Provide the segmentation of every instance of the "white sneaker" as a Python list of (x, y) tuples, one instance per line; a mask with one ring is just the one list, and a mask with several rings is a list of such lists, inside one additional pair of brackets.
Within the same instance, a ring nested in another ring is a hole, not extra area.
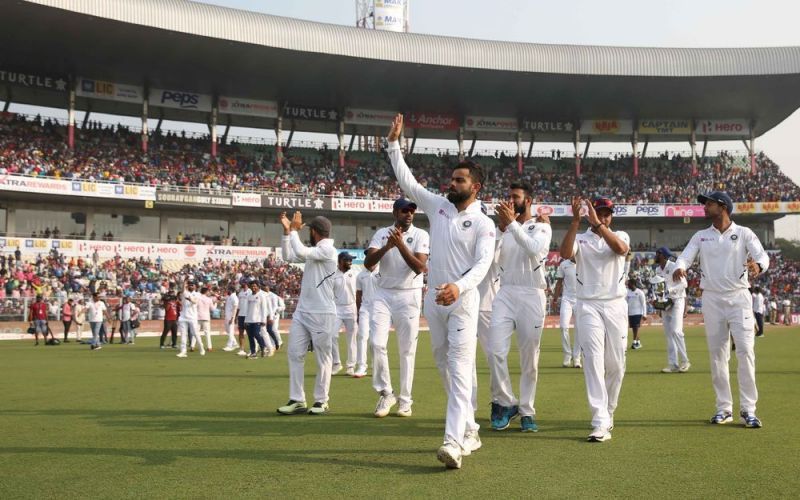
[(348, 367), (345, 372), (346, 375), (348, 376), (352, 376), (355, 374), (355, 370), (354, 367)]
[(437, 459), (444, 464), (449, 469), (461, 469), (462, 455), (460, 448), (456, 445), (447, 443), (440, 447), (437, 452)]
[(572, 359), (571, 355), (567, 354), (563, 357), (562, 367), (571, 367), (572, 365)]
[(367, 371), (365, 370), (358, 370), (353, 373), (355, 374), (351, 375), (355, 378), (363, 378), (367, 375)]
[(176, 356), (176, 357), (181, 358), (187, 358), (188, 356), (186, 352), (187, 351), (180, 351)]
[(240, 349), (236, 354), (238, 355), (236, 356), (248, 356), (248, 353), (245, 351)]
[(592, 442), (602, 442), (606, 441), (611, 440), (612, 436), (608, 429), (604, 427), (595, 427), (590, 435), (588, 436), (587, 441)]
[(334, 364), (332, 368), (331, 374), (332, 376), (336, 375), (341, 372), (342, 368), (342, 365), (340, 364)]
[(678, 366), (671, 365), (666, 367), (661, 370), (662, 373), (679, 373), (679, 371), (680, 371)]
[(234, 351), (237, 348), (233, 346), (227, 346), (223, 348), (223, 351), (228, 352)]
[(204, 356), (206, 355), (206, 351), (205, 349), (201, 349), (200, 352), (200, 356)]
[(411, 417), (413, 412), (410, 403), (402, 402), (401, 400), (396, 414), (400, 417)]
[(678, 372), (683, 373), (688, 372), (691, 367), (691, 363), (688, 361), (685, 362), (680, 364), (678, 368)]
[(482, 447), (482, 443), (477, 430), (472, 430), (466, 432), (464, 440), (464, 445), (462, 449), (462, 456), (469, 456), (472, 452), (476, 451)]
[(374, 414), (376, 417), (381, 418), (386, 417), (389, 413), (391, 409), (397, 402), (397, 400), (393, 393), (383, 394), (380, 397), (375, 409)]
[(580, 358), (573, 358), (573, 367), (578, 369), (582, 368), (582, 364)]

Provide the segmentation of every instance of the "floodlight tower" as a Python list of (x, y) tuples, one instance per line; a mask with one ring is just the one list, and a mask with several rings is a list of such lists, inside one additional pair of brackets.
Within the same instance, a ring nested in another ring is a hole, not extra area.
[(356, 20), (355, 27), (369, 29), (374, 29), (374, 0), (355, 0)]
[(410, 0), (355, 0), (356, 12), (356, 26), (361, 28), (401, 32), (409, 32), (409, 8)]

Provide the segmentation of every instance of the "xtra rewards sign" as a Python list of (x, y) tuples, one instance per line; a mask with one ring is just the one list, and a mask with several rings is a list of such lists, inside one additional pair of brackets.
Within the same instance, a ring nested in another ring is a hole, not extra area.
[(239, 115), (254, 116), (269, 118), (278, 118), (278, 103), (273, 101), (268, 101), (238, 98), (232, 97), (220, 96), (218, 100), (218, 109), (220, 113)]
[(149, 102), (151, 105), (169, 108), (198, 111), (211, 111), (212, 107), (212, 99), (211, 95), (175, 90), (155, 89), (151, 89), (149, 95)]
[(129, 85), (90, 79), (84, 78), (79, 78), (77, 82), (76, 95), (83, 97), (116, 101), (134, 103), (142, 103), (144, 98), (143, 88), (139, 86)]
[(443, 130), (457, 130), (460, 125), (459, 120), (455, 115), (451, 115), (439, 113), (412, 113), (409, 115), (405, 116), (405, 123), (407, 127), (412, 128), (434, 129)]
[(499, 132), (516, 132), (519, 127), (518, 120), (514, 118), (486, 117), (482, 116), (467, 116), (465, 119), (465, 130), (470, 131)]
[(44, 74), (0, 69), (0, 84), (6, 84), (21, 87), (62, 92), (67, 92), (68, 78), (62, 75)]
[(536, 133), (572, 133), (574, 130), (574, 126), (572, 122), (552, 121), (540, 121), (525, 118), (522, 122), (522, 129)]
[(633, 124), (632, 120), (599, 119), (593, 120), (586, 120), (581, 123), (580, 131), (582, 135), (596, 136), (597, 135), (630, 135), (633, 131)]
[(285, 103), (283, 109), (283, 117), (288, 119), (303, 120), (330, 121), (337, 121), (341, 118), (341, 114), (335, 108), (325, 108)]
[(377, 126), (388, 127), (392, 122), (397, 113), (392, 111), (369, 110), (365, 109), (349, 108), (345, 108), (344, 123), (360, 125), (373, 125)]
[(690, 120), (649, 119), (640, 120), (638, 132), (641, 134), (673, 135), (686, 134), (691, 134), (691, 124)]
[(733, 136), (744, 137), (749, 136), (750, 132), (749, 121), (742, 119), (730, 119), (726, 120), (702, 120), (698, 121), (695, 131), (697, 135), (706, 136)]
[(266, 208), (272, 208), (289, 209), (293, 210), (298, 209), (327, 210), (331, 210), (331, 203), (330, 198), (316, 198), (308, 197), (271, 194), (261, 195), (260, 206)]

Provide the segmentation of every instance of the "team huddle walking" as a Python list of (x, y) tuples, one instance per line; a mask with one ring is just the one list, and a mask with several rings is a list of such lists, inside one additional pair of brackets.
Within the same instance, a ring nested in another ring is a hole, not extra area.
[[(394, 224), (377, 230), (365, 252), (364, 270), (357, 274), (350, 268), (351, 256), (334, 248), (331, 222), (320, 216), (309, 222), (310, 246), (303, 245), (299, 233), (304, 227), (301, 213), (282, 217), (284, 258), (305, 264), (300, 297), (290, 330), (288, 354), (290, 382), (288, 403), (277, 410), (282, 414), (324, 414), (330, 410), (330, 377), (344, 368), (348, 376), (366, 377), (368, 353), (372, 358), (372, 385), (378, 397), (374, 415), (382, 419), (394, 410), (399, 417), (412, 417), (414, 368), (422, 311), (427, 319), (432, 352), (447, 396), (443, 442), (435, 455), (448, 468), (461, 468), (464, 460), (482, 447), (476, 415), (480, 401), (476, 372), (476, 348), (480, 342), (489, 368), (490, 426), (495, 431), (507, 430), (517, 418), (521, 432), (538, 432), (536, 398), (541, 340), (545, 324), (547, 282), (545, 267), (554, 234), (547, 216), (534, 214), (531, 185), (512, 182), (506, 199), (495, 206), (496, 226), (478, 197), (485, 181), (481, 166), (465, 160), (454, 167), (446, 196), (435, 194), (417, 181), (404, 160), (399, 141), (403, 126), (402, 114), (396, 117), (388, 137), (388, 157), (404, 196), (393, 204)], [(614, 206), (611, 199), (575, 196), (571, 202), (572, 220), (562, 240), (553, 304), (559, 303), (563, 366), (583, 369), (591, 427), (588, 442), (610, 441), (626, 368), (629, 326), (633, 332), (632, 349), (640, 349), (639, 325), (647, 319), (647, 300), (635, 281), (629, 281), (626, 262), (631, 240), (626, 232), (612, 229)], [(747, 428), (762, 426), (755, 414), (757, 394), (755, 382), (754, 318), (748, 280), (765, 271), (770, 260), (753, 232), (730, 221), (733, 204), (725, 192), (698, 196), (713, 226), (696, 234), (678, 259), (664, 246), (657, 251), (652, 303), (663, 319), (667, 351), (666, 373), (683, 373), (691, 368), (683, 332), (688, 267), (699, 257), (706, 331), (716, 403), (712, 424), (732, 422), (733, 401), (728, 374), (731, 335), (736, 343), (741, 416)], [(311, 351), (317, 364), (312, 404), (309, 408), (304, 390), (304, 360)], [(394, 326), (400, 379), (393, 385), (389, 367), (390, 328)], [(508, 360), (515, 331), (520, 360), (518, 387), (512, 380)], [(412, 224), (418, 208), (428, 216), (430, 234)], [(346, 352), (338, 353), (339, 330), (344, 329)], [(427, 273), (427, 294), (422, 295)], [(589, 228), (579, 232), (584, 220)]]

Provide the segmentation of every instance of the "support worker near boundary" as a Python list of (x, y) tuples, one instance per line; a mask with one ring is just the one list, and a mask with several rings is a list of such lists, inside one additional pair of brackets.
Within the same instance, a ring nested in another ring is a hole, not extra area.
[(356, 305), (358, 313), (358, 324), (357, 347), (356, 364), (355, 371), (353, 375), (354, 378), (362, 378), (366, 376), (368, 367), (368, 354), (370, 338), (370, 324), (372, 316), (372, 306), (377, 285), (376, 283), (379, 266), (370, 269), (365, 266), (357, 276), (356, 289)]
[[(494, 430), (505, 430), (517, 415), (521, 415), (521, 431), (526, 432), (536, 432), (538, 427), (535, 421), (534, 403), (538, 376), (538, 363), (546, 310), (545, 290), (547, 285), (544, 270), (552, 236), (549, 220), (545, 215), (537, 222), (531, 213), (532, 189), (530, 185), (522, 183), (512, 183), (509, 190), (509, 199), (496, 206), (498, 218), (498, 228), (503, 234), (500, 240), (499, 264), (500, 270), (500, 288), (493, 302), (488, 347), (488, 362), (491, 375), (492, 400), (501, 407), (492, 417), (491, 425)], [(519, 400), (514, 394), (508, 367), (508, 356), (511, 345), (511, 336), (516, 329), (520, 360)]]
[(393, 390), (389, 368), (388, 347), (390, 326), (394, 323), (399, 357), (400, 385), (398, 416), (409, 418), (412, 414), (412, 391), (419, 326), (422, 286), (429, 252), (430, 240), (427, 232), (413, 225), (413, 218), (418, 205), (401, 197), (393, 203), (394, 225), (378, 229), (371, 241), (364, 262), (367, 268), (380, 264), (380, 271), (377, 275), (375, 295), (373, 300), (370, 330), (370, 341), (373, 357), (373, 388), (380, 395), (373, 415), (380, 418), (387, 416), (398, 400)]
[(340, 356), (339, 339), (339, 332), (344, 326), (345, 334), (345, 341), (347, 358), (345, 363), (346, 369), (346, 375), (351, 376), (355, 373), (357, 342), (357, 325), (356, 288), (356, 274), (352, 267), (353, 256), (348, 251), (343, 251), (338, 254), (337, 261), (337, 271), (333, 278), (336, 291), (335, 296), (337, 319), (334, 337), (332, 344), (332, 356), (333, 362), (332, 375), (338, 374), (342, 368), (342, 360)]
[(686, 276), (686, 270), (699, 257), (700, 261), (702, 297), (702, 309), (709, 352), (712, 382), (716, 396), (716, 412), (709, 422), (713, 424), (724, 424), (732, 421), (733, 402), (730, 384), (729, 366), (730, 354), (730, 336), (735, 343), (738, 362), (737, 373), (740, 397), (740, 415), (747, 428), (760, 428), (762, 424), (755, 414), (758, 395), (755, 378), (754, 319), (748, 274), (757, 276), (767, 270), (770, 258), (755, 234), (750, 229), (736, 224), (730, 218), (734, 208), (730, 197), (726, 192), (716, 191), (698, 196), (698, 202), (704, 204), (706, 218), (713, 222), (709, 228), (696, 232), (677, 260), (673, 276), (676, 280)]
[[(277, 409), (279, 413), (288, 415), (304, 413), (319, 414), (327, 413), (329, 408), (329, 395), (332, 367), (332, 346), (336, 325), (336, 312), (333, 278), (337, 269), (337, 251), (330, 236), (333, 227), (327, 218), (320, 216), (313, 218), (309, 224), (311, 246), (304, 246), (298, 233), (304, 226), (301, 213), (297, 211), (290, 222), (284, 211), (279, 218), (284, 230), (282, 245), (283, 259), (288, 262), (305, 262), (300, 294), (290, 327), (287, 353), (290, 383), (288, 403)], [(314, 394), (315, 404), (308, 410), (304, 388), (304, 362), (310, 345), (312, 345), (317, 367)]]
[(563, 358), (562, 367), (582, 368), (576, 317), (572, 346), (570, 348), (570, 339), (569, 328), (576, 306), (576, 291), (577, 287), (576, 276), (576, 267), (574, 259), (562, 259), (557, 269), (556, 278), (556, 284), (553, 296), (553, 307), (561, 298), (559, 309), (559, 324), (561, 332)]
[(683, 373), (688, 371), (691, 366), (688, 356), (683, 329), (683, 325), (685, 313), (686, 289), (688, 285), (686, 278), (678, 280), (673, 279), (673, 274), (677, 266), (672, 259), (672, 254), (668, 247), (661, 247), (656, 250), (655, 260), (657, 265), (655, 271), (656, 276), (663, 279), (667, 297), (672, 304), (661, 310), (662, 318), (666, 341), (668, 364), (661, 372), (666, 373)]
[(433, 353), (448, 395), (444, 442), (437, 452), (437, 458), (449, 468), (461, 468), (462, 456), (470, 454), (481, 446), (472, 406), (472, 372), (476, 354), (479, 294), (476, 288), (485, 276), (492, 262), (495, 242), (494, 222), (481, 212), (477, 196), (484, 180), (483, 168), (472, 162), (460, 162), (452, 172), (447, 198), (433, 193), (417, 182), (403, 158), (398, 141), (403, 125), (403, 115), (397, 114), (388, 137), (388, 153), (400, 187), (428, 216), (430, 222), (431, 252), (428, 264), (428, 292), (425, 298), (424, 308), (430, 331)]
[[(591, 442), (601, 442), (610, 440), (613, 427), (613, 414), (617, 406), (625, 370), (625, 358), (628, 324), (625, 279), (625, 258), (629, 250), (629, 235), (622, 231), (612, 231), (610, 227), (613, 217), (613, 203), (608, 198), (599, 198), (592, 203), (573, 196), (572, 203), (573, 218), (560, 248), (561, 257), (565, 259), (576, 258), (577, 300), (576, 321), (580, 336), (580, 345), (584, 360), (583, 367), (592, 419), (591, 423), (593, 430), (587, 439)], [(586, 233), (576, 234), (580, 225), (582, 205), (585, 205), (586, 219), (590, 226)]]

